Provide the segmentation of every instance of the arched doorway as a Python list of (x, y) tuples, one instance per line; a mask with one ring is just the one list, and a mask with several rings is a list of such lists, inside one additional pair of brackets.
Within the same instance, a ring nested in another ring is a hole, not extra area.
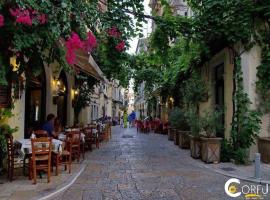
[(26, 76), (25, 97), (25, 131), (24, 136), (25, 138), (29, 138), (33, 130), (40, 129), (45, 121), (46, 119), (46, 80), (44, 67), (42, 67), (41, 72), (36, 77), (30, 68), (26, 72)]
[(67, 125), (67, 100), (68, 92), (67, 94), (68, 88), (67, 79), (66, 75), (64, 71), (62, 71), (59, 76), (58, 83), (58, 96), (56, 104), (57, 104), (57, 116), (59, 119), (63, 127)]

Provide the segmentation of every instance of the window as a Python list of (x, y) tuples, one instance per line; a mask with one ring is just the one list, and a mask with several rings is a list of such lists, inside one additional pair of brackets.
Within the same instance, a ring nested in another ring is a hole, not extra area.
[(187, 12), (185, 12), (185, 16), (187, 16)]
[(0, 108), (6, 108), (10, 106), (11, 100), (11, 89), (10, 84), (6, 85), (0, 85)]

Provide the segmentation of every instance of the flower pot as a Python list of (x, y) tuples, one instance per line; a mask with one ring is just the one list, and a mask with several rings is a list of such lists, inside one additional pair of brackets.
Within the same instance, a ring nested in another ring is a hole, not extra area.
[(175, 130), (174, 135), (174, 143), (175, 145), (179, 145), (179, 130)]
[(168, 140), (173, 141), (174, 139), (174, 132), (177, 130), (173, 128), (170, 128), (169, 132), (168, 133)]
[(201, 154), (201, 140), (199, 136), (196, 136), (190, 135), (190, 147), (191, 157), (195, 158), (196, 159), (200, 158)]
[(220, 162), (220, 158), (221, 142), (222, 138), (216, 138), (218, 137), (213, 138), (201, 137), (202, 146), (201, 151), (201, 155), (202, 161), (206, 162), (207, 163), (218, 163)]
[(261, 155), (261, 158), (262, 162), (266, 163), (270, 163), (270, 137), (261, 137), (259, 138), (258, 139), (258, 150)]
[(190, 149), (190, 138), (189, 134), (190, 136), (190, 131), (178, 131), (179, 133), (179, 147), (182, 149)]
[(171, 128), (168, 128), (168, 139), (169, 141), (171, 136), (172, 132), (171, 134), (172, 130)]

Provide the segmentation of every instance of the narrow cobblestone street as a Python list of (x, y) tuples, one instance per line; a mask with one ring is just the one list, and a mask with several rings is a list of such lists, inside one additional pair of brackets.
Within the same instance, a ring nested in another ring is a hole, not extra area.
[(198, 166), (190, 156), (188, 151), (181, 150), (170, 142), (168, 141), (166, 136), (157, 134), (146, 134), (136, 133), (136, 128), (128, 129), (122, 129), (116, 126), (113, 130), (113, 137), (111, 141), (103, 145), (100, 149), (88, 154), (85, 161), (87, 165), (86, 169), (72, 186), (66, 191), (57, 197), (57, 199), (67, 199), (72, 200), (87, 199), (91, 200), (100, 199), (150, 199), (157, 200), (162, 199), (171, 200), (175, 199), (196, 200), (210, 200), (229, 199), (224, 192), (224, 184), (228, 178), (213, 172), (203, 167)]

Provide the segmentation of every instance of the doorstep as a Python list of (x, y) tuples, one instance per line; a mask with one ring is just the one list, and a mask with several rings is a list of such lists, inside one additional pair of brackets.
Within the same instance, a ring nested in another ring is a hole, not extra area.
[(78, 177), (84, 170), (86, 166), (83, 162), (79, 163), (73, 162), (71, 170), (72, 168), (71, 174), (68, 174), (68, 171), (64, 171), (63, 166), (59, 171), (59, 175), (55, 177), (55, 170), (51, 175), (51, 182), (47, 183), (46, 175), (43, 175), (43, 177), (41, 180), (38, 176), (37, 180), (37, 184), (33, 185), (31, 180), (28, 179), (28, 177), (21, 176), (17, 176), (15, 171), (15, 181), (10, 182), (4, 177), (0, 177), (0, 200), (43, 200), (51, 198), (56, 195), (64, 191), (75, 182)]

